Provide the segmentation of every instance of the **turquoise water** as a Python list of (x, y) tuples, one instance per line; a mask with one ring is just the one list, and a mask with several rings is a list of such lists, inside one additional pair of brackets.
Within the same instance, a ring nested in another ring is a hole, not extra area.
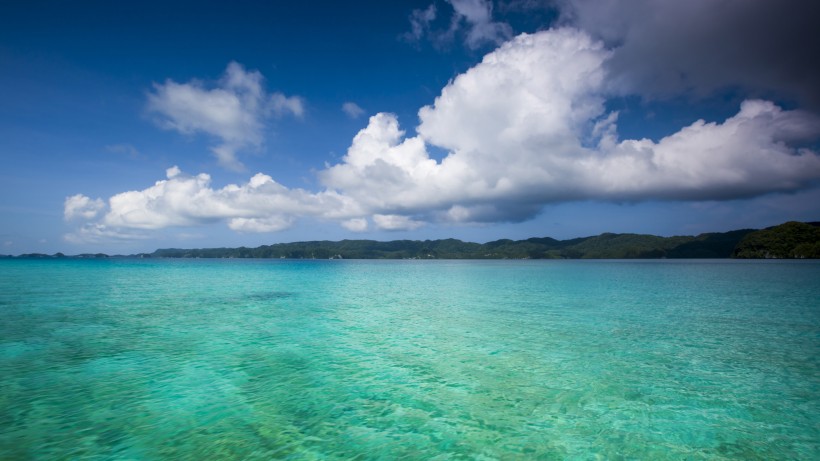
[(820, 262), (724, 261), (290, 261), (268, 260), (1, 260), (0, 265), (0, 459), (300, 459), (501, 459), (820, 459)]

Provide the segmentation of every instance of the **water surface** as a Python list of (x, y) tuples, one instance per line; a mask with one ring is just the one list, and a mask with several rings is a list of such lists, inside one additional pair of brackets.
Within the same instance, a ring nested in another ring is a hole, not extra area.
[(800, 261), (402, 261), (157, 260), (1, 260), (0, 265), (0, 459), (644, 459), (820, 459), (820, 263)]

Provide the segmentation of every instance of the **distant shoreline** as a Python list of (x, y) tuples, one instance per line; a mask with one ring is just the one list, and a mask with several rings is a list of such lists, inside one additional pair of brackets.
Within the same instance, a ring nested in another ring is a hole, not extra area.
[(94, 259), (117, 258), (215, 258), (302, 259), (664, 259), (721, 259), (728, 258), (751, 259), (820, 259), (820, 222), (805, 223), (791, 221), (762, 230), (744, 229), (718, 233), (706, 233), (695, 236), (662, 237), (644, 234), (622, 234), (606, 233), (595, 236), (563, 240), (558, 240), (547, 237), (514, 241), (505, 239), (480, 244), (453, 239), (376, 241), (372, 240), (313, 241), (272, 244), (251, 248), (158, 249), (152, 253), (112, 256), (102, 253), (85, 253), (76, 255), (31, 253), (14, 256), (0, 255), (3, 259)]

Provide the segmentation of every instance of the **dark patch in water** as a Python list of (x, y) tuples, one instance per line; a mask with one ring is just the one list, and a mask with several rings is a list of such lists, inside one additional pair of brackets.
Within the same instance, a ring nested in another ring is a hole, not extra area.
[(292, 292), (278, 291), (272, 291), (270, 292), (253, 293), (248, 295), (248, 298), (252, 300), (261, 301), (277, 300), (291, 297), (296, 294)]

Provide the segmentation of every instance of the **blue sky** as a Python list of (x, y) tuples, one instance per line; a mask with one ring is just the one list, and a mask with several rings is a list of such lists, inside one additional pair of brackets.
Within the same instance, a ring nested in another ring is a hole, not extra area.
[(635, 0), (449, 0), (400, 2), (5, 2), (0, 16), (0, 254), (82, 252), (134, 253), (162, 247), (248, 246), (301, 240), (458, 238), (473, 241), (542, 236), (569, 238), (610, 231), (675, 235), (775, 225), (788, 220), (820, 220), (820, 76), (817, 6), (805, 1), (698, 0), (690, 2)]

